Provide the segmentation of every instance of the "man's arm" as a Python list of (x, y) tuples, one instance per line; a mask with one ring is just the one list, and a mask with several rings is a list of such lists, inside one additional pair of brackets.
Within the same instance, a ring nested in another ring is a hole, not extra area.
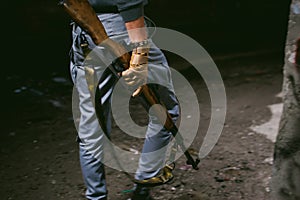
[(137, 19), (132, 21), (126, 22), (125, 23), (126, 29), (127, 29), (130, 40), (133, 43), (140, 42), (147, 39), (147, 34), (145, 25), (144, 16), (142, 16)]
[(117, 6), (120, 13), (125, 23), (125, 25), (129, 35), (129, 37), (132, 43), (136, 42), (140, 42), (147, 39), (147, 34), (145, 26), (144, 15), (144, 7), (148, 2), (148, 0), (117, 0)]
[[(122, 76), (123, 76), (125, 82), (129, 86), (136, 88), (137, 85), (141, 86), (147, 83), (148, 69), (148, 57), (149, 47), (147, 43), (147, 33), (145, 25), (144, 16), (143, 16), (131, 21), (125, 22), (125, 24), (131, 44), (138, 44), (137, 46), (133, 48), (132, 54), (129, 67), (127, 70), (122, 72)], [(134, 96), (138, 95), (142, 87), (138, 87), (138, 89), (134, 91), (133, 96)], [(142, 41), (146, 41), (145, 45)]]

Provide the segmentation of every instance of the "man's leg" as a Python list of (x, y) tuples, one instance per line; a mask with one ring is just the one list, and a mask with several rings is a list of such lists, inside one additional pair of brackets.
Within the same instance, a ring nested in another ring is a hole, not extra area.
[[(136, 180), (142, 180), (151, 178), (158, 174), (160, 170), (165, 164), (165, 155), (170, 141), (172, 137), (172, 133), (166, 129), (155, 115), (155, 113), (150, 112), (150, 118), (147, 131), (146, 136), (143, 147), (141, 156), (139, 162), (139, 167), (135, 176)], [(178, 118), (179, 114), (179, 106), (173, 91), (166, 88), (162, 86), (155, 86), (150, 88), (155, 90), (157, 96), (160, 101), (164, 103), (167, 110), (172, 118), (174, 123), (175, 123)]]
[(107, 199), (107, 191), (105, 178), (105, 174), (104, 165), (90, 153), (80, 144), (79, 154), (82, 173), (86, 187), (86, 192), (85, 194), (88, 199), (93, 200)]
[[(100, 126), (95, 110), (94, 100), (89, 89), (90, 88), (87, 81), (86, 73), (87, 69), (86, 66), (89, 62), (84, 60), (88, 49), (85, 49), (87, 44), (90, 50), (94, 47), (91, 39), (78, 25), (74, 24), (72, 33), (73, 37), (73, 42), (70, 56), (71, 56), (70, 70), (77, 91), (80, 117), (78, 128), (79, 152), (81, 168), (84, 181), (87, 189), (86, 194), (87, 199), (96, 200), (107, 199), (107, 190), (106, 186), (104, 164), (100, 161), (103, 161), (104, 147), (103, 147), (105, 140), (107, 140), (108, 135), (111, 131), (110, 106), (109, 102), (110, 98), (110, 95), (105, 95), (106, 99), (100, 99), (103, 104), (101, 114), (104, 116), (103, 127)], [(99, 60), (93, 68), (95, 73), (95, 82), (103, 75), (106, 65)], [(114, 81), (108, 78), (104, 86), (105, 88), (110, 87), (111, 88)], [(102, 128), (106, 129), (103, 132)]]
[[(165, 158), (168, 145), (172, 137), (172, 135), (169, 131), (165, 129), (155, 114), (150, 111), (149, 116), (149, 122), (145, 140), (143, 145), (142, 154), (139, 161), (139, 167), (135, 175), (135, 179), (140, 180), (148, 179), (156, 176), (165, 165)], [(167, 62), (165, 60), (160, 64), (149, 64), (149, 80), (153, 82), (158, 84), (150, 85), (149, 86), (155, 93), (158, 100), (162, 102), (165, 106), (167, 110), (172, 118), (173, 122), (175, 123), (179, 116), (179, 105), (175, 95), (170, 72)], [(134, 194), (132, 200), (139, 200), (145, 198), (150, 198), (150, 188), (142, 185), (135, 185)], [(146, 102), (141, 99), (141, 102)], [(147, 108), (146, 104), (143, 105)]]
[(78, 129), (79, 141), (79, 151), (80, 161), (82, 173), (87, 190), (86, 191), (86, 197), (91, 200), (101, 200), (107, 199), (107, 190), (106, 186), (104, 165), (101, 162), (103, 155), (103, 141), (105, 136), (100, 126), (96, 115), (94, 110), (94, 106), (91, 100), (90, 93), (86, 82), (85, 73), (84, 69), (79, 68), (77, 71), (76, 86), (79, 96), (80, 121)]

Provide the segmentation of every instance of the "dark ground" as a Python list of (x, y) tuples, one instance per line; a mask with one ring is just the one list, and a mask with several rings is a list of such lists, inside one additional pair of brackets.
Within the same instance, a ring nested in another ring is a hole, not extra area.
[[(182, 156), (178, 161), (175, 171), (175, 179), (169, 184), (155, 188), (153, 192), (156, 199), (254, 199), (269, 199), (268, 183), (271, 172), (271, 165), (263, 161), (272, 156), (273, 144), (263, 136), (254, 133), (248, 128), (253, 124), (258, 124), (268, 121), (270, 113), (266, 106), (272, 104), (282, 101), (274, 96), (281, 91), (282, 74), (281, 70), (282, 61), (278, 52), (247, 57), (223, 58), (216, 62), (220, 68), (225, 84), (228, 102), (227, 120), (221, 138), (209, 156), (200, 163), (198, 171), (180, 169), (185, 160)], [(0, 189), (1, 199), (85, 199), (81, 196), (84, 189), (78, 159), (78, 149), (75, 140), (76, 131), (72, 120), (71, 99), (72, 86), (68, 80), (60, 82), (60, 74), (54, 74), (41, 80), (31, 79), (27, 77), (17, 76), (6, 77), (9, 90), (10, 102), (3, 109), (6, 117), (3, 121), (1, 139), (1, 166), (0, 170), (1, 190)], [(209, 102), (205, 85), (201, 80), (193, 76), (189, 76), (195, 91), (202, 97), (200, 101), (202, 124), (197, 137), (193, 144), (197, 148), (200, 143), (201, 134), (206, 130), (206, 125), (209, 119)], [(126, 199), (126, 195), (121, 192), (130, 188), (131, 184), (128, 178), (120, 172), (107, 168), (107, 174), (110, 199)], [(121, 137), (112, 137), (116, 144), (126, 140), (126, 136)], [(190, 74), (188, 68), (180, 72), (184, 74)], [(143, 118), (139, 113), (132, 116)], [(116, 126), (114, 131), (119, 132)]]
[[(226, 5), (217, 1), (203, 1), (205, 7), (196, 7), (201, 10), (197, 13), (182, 9), (178, 4), (172, 4), (172, 12), (149, 13), (150, 17), (160, 26), (182, 31), (199, 41), (213, 57), (223, 77), (226, 89), (228, 105), (226, 123), (219, 141), (211, 153), (200, 163), (198, 171), (181, 169), (185, 161), (184, 156), (178, 160), (174, 180), (169, 184), (154, 188), (153, 193), (155, 199), (195, 199), (229, 200), (244, 199), (248, 200), (257, 199), (262, 200), (269, 199), (269, 181), (271, 173), (271, 164), (264, 161), (272, 156), (274, 144), (263, 136), (255, 133), (248, 128), (252, 125), (259, 125), (269, 120), (271, 115), (267, 105), (281, 102), (280, 98), (275, 97), (281, 90), (283, 58), (283, 47), (285, 38), (286, 10), (282, 4), (264, 0), (265, 4), (258, 9), (245, 1), (229, 1)], [(13, 45), (9, 45), (11, 40), (4, 40), (6, 63), (2, 68), (1, 81), (3, 95), (2, 100), (0, 146), (0, 199), (30, 200), (35, 199), (66, 199), (70, 200), (83, 199), (82, 195), (84, 188), (79, 165), (77, 144), (75, 140), (76, 132), (72, 116), (71, 99), (72, 87), (67, 70), (69, 41), (68, 20), (64, 14), (54, 9), (44, 9), (52, 5), (49, 1), (40, 1), (33, 6), (28, 6), (20, 0), (21, 4), (16, 10), (17, 15), (13, 15), (11, 23), (4, 22), (8, 28), (6, 33), (15, 39)], [(199, 97), (201, 112), (201, 128), (192, 146), (198, 148), (210, 118), (209, 103), (206, 87), (200, 78), (193, 75), (191, 69), (181, 66), (187, 64), (170, 54), (169, 60), (171, 65), (187, 76)], [(131, 182), (123, 173), (107, 168), (107, 176), (110, 199), (127, 199), (127, 195), (121, 192), (131, 187)], [(122, 141), (133, 141), (124, 135), (120, 137), (112, 137), (113, 141), (118, 145)], [(169, 1), (153, 1), (153, 8), (166, 7)], [(194, 21), (185, 20), (175, 13), (180, 9), (185, 17)], [(221, 3), (216, 8), (204, 9), (213, 5), (208, 2)], [(133, 112), (133, 117), (146, 117), (139, 112)], [(116, 135), (121, 135), (117, 127), (113, 127)], [(198, 14), (203, 17), (200, 21), (194, 19)], [(141, 145), (140, 141), (133, 140), (135, 145)], [(284, 13), (277, 10), (284, 9)], [(228, 9), (231, 4), (234, 8)], [(171, 15), (172, 19), (165, 17)], [(28, 2), (33, 4), (33, 0)]]

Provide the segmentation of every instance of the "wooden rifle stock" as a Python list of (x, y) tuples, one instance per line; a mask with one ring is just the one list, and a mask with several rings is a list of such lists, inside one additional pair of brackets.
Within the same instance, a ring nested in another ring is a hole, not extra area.
[(122, 63), (124, 68), (126, 69), (129, 67), (130, 55), (124, 47), (118, 43), (110, 39), (107, 34), (103, 25), (97, 16), (94, 10), (90, 4), (87, 0), (62, 0), (59, 4), (63, 6), (64, 10), (69, 14), (72, 19), (90, 35), (93, 41), (97, 45), (102, 45), (107, 46)]

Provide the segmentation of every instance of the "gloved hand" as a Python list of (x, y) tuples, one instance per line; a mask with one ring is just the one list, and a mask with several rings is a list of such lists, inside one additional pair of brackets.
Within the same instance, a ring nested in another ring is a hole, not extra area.
[(129, 89), (134, 91), (132, 96), (137, 96), (141, 88), (141, 86), (147, 83), (148, 69), (148, 60), (149, 48), (147, 44), (146, 46), (144, 46), (138, 47), (133, 49), (130, 62), (130, 65), (128, 69), (122, 72), (122, 76), (124, 81), (128, 87)]

